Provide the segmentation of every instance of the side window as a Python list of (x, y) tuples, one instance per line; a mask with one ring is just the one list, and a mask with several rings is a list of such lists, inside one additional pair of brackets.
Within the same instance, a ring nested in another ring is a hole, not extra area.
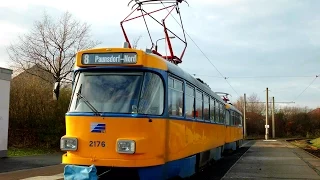
[(215, 101), (212, 97), (210, 100), (210, 120), (212, 123), (215, 122)]
[(195, 114), (194, 111), (195, 113), (195, 98), (194, 100), (195, 96), (194, 87), (191, 86), (187, 84), (186, 86), (185, 93), (186, 94), (185, 99), (186, 103), (185, 101), (185, 113), (187, 118), (194, 118)]
[(224, 103), (223, 105), (223, 115), (224, 121), (226, 118), (226, 107)]
[(226, 113), (226, 125), (230, 125), (230, 111), (227, 110)]
[(223, 124), (221, 123), (223, 122), (222, 115), (222, 111), (221, 104), (219, 101), (218, 105), (219, 104), (218, 108), (219, 106), (219, 123)]
[(183, 82), (174, 78), (170, 77), (169, 78), (168, 84), (169, 88), (168, 93), (169, 91), (168, 97), (169, 111), (169, 115), (172, 116), (183, 116), (183, 103), (184, 105), (183, 98)]
[(209, 107), (210, 99), (208, 95), (204, 94), (203, 96), (204, 100), (203, 103), (204, 101), (203, 114), (204, 120), (209, 121), (210, 121), (209, 112)]
[(231, 120), (231, 125), (235, 125), (235, 112), (233, 110), (232, 113), (231, 119), (232, 121)]
[(199, 115), (195, 117), (197, 118), (195, 119), (201, 119), (202, 121), (203, 117), (203, 101), (202, 92), (201, 92), (198, 90), (196, 90), (196, 115)]
[(219, 103), (216, 99), (215, 101), (215, 122), (218, 123), (219, 123)]
[(225, 124), (225, 108), (224, 104), (221, 103), (220, 106), (220, 114), (221, 112), (220, 117), (220, 122), (223, 124)]
[(144, 78), (143, 87), (140, 98), (140, 102), (138, 108), (138, 113), (147, 114), (157, 115), (161, 115), (163, 113), (164, 105), (164, 88), (162, 79), (156, 74), (148, 72), (147, 71)]
[(173, 88), (174, 87), (173, 83), (174, 85), (174, 79), (171, 77), (169, 77), (168, 80), (168, 86), (169, 88)]
[(235, 113), (235, 124), (237, 127), (238, 123), (238, 113)]
[(237, 126), (241, 123), (239, 122), (240, 120), (238, 112), (237, 115)]

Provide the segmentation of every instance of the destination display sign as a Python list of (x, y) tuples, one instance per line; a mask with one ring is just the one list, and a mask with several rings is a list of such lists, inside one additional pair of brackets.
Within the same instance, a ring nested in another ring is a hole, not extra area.
[(133, 64), (137, 63), (137, 54), (134, 52), (121, 53), (117, 52), (119, 53), (97, 53), (83, 54), (81, 60), (82, 64), (86, 65), (90, 65), (101, 64), (101, 65), (106, 64)]

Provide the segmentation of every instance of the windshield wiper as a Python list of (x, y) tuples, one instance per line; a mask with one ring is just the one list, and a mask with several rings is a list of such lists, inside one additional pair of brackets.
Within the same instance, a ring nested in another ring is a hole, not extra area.
[(79, 90), (76, 95), (77, 95), (77, 98), (78, 100), (83, 99), (83, 100), (88, 107), (93, 111), (95, 115), (99, 116), (101, 115), (93, 105), (81, 94), (82, 85), (82, 83), (79, 89)]

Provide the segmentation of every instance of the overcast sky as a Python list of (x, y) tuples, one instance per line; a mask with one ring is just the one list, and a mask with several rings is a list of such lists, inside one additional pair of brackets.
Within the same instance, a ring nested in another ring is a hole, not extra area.
[[(191, 40), (187, 37), (188, 47), (182, 62), (179, 66), (188, 72), (202, 79), (209, 84), (213, 91), (227, 92), (232, 95), (231, 100), (235, 101), (240, 95), (256, 93), (261, 101), (265, 101), (265, 88), (270, 88), (269, 97), (274, 96), (277, 102), (295, 102), (294, 106), (314, 108), (320, 106), (320, 78), (316, 79), (310, 87), (302, 94), (301, 93), (320, 73), (320, 1), (315, 0), (194, 0), (189, 0), (189, 8), (185, 3), (180, 6), (185, 29), (192, 39), (204, 53), (205, 57)], [(119, 23), (123, 19), (130, 13), (130, 8), (126, 6), (129, 1), (121, 0), (70, 1), (54, 0), (11, 0), (0, 3), (0, 67), (8, 68), (10, 63), (6, 50), (6, 46), (15, 41), (18, 35), (25, 33), (32, 27), (35, 20), (39, 20), (45, 9), (52, 17), (58, 17), (65, 11), (69, 11), (79, 20), (91, 24), (93, 39), (103, 41), (98, 47), (119, 47), (124, 40)], [(131, 40), (142, 34), (142, 38), (138, 47), (144, 49), (151, 46), (142, 18), (134, 21), (124, 24)], [(164, 37), (162, 29), (150, 19), (147, 19), (151, 27), (154, 40)], [(173, 18), (169, 16), (168, 27), (180, 35), (181, 30)], [(177, 39), (173, 39), (178, 56), (181, 51), (182, 45)], [(233, 90), (213, 65), (220, 71), (234, 89)], [(164, 41), (159, 41), (160, 50), (164, 49)], [(164, 14), (158, 14), (158, 18)], [(213, 63), (209, 63), (208, 58)]]

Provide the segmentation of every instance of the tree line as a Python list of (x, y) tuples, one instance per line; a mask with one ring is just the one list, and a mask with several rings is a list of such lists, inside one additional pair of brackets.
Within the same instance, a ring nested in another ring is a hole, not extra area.
[(52, 83), (46, 82), (40, 78), (26, 73), (22, 73), (11, 81), (10, 103), (9, 118), (9, 139), (8, 143), (9, 147), (24, 148), (53, 148), (57, 150), (59, 149), (60, 137), (65, 134), (65, 114), (68, 108), (71, 94), (71, 88), (67, 86), (61, 88), (61, 91), (59, 101), (52, 100)]
[[(304, 137), (308, 138), (315, 137), (320, 137), (320, 109), (312, 109), (305, 107), (304, 108), (298, 107), (284, 107), (276, 106), (274, 111), (275, 131), (275, 136), (279, 138), (294, 137)], [(246, 104), (246, 117), (247, 133), (248, 137), (259, 138), (264, 138), (265, 133), (266, 115), (266, 103), (258, 103), (260, 101), (256, 94), (254, 93), (247, 97)], [(234, 104), (241, 112), (244, 112), (244, 98), (242, 95)], [(272, 121), (271, 106), (269, 106), (268, 119), (269, 129), (269, 137), (272, 137)]]

